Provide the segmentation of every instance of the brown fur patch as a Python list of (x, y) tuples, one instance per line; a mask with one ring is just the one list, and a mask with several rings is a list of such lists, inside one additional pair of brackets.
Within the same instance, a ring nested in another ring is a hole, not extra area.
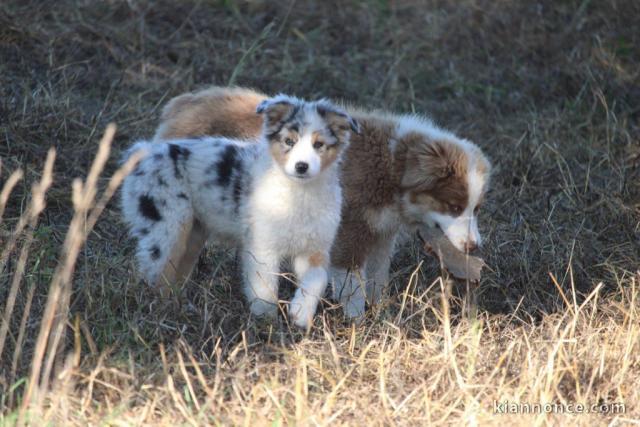
[(171, 100), (163, 109), (160, 125), (155, 135), (156, 139), (184, 138), (214, 135), (232, 138), (252, 138), (260, 134), (262, 126), (262, 116), (256, 113), (257, 105), (268, 96), (252, 90), (241, 88), (233, 88), (213, 87), (202, 91), (181, 95)]
[(323, 171), (331, 165), (334, 164), (337, 158), (341, 151), (340, 147), (334, 145), (330, 146), (327, 146), (324, 151), (320, 154), (321, 162), (321, 171)]
[(369, 250), (377, 243), (381, 240), (381, 236), (374, 232), (368, 224), (352, 212), (347, 209), (344, 204), (342, 210), (342, 217), (336, 239), (331, 250), (331, 264), (336, 267), (346, 269), (357, 269), (363, 267)]
[(450, 141), (444, 140), (426, 140), (423, 134), (412, 133), (407, 135), (399, 141), (399, 150), (405, 158), (402, 167), (402, 174), (401, 186), (403, 191), (408, 191), (412, 203), (420, 203), (432, 210), (453, 215), (458, 215), (466, 208), (469, 198), (467, 181), (468, 163), (468, 155), (462, 148)]
[(283, 168), (286, 164), (288, 156), (289, 151), (285, 145), (277, 141), (274, 141), (269, 144), (269, 148), (271, 155), (276, 162)]
[(316, 131), (312, 133), (312, 143), (314, 143), (318, 141), (325, 143), (327, 142), (326, 139), (322, 133)]
[[(318, 141), (324, 142), (324, 146), (319, 153), (321, 161), (321, 171), (323, 171), (335, 162), (338, 156), (342, 150), (342, 145), (340, 140), (334, 142), (333, 138), (328, 138), (320, 132), (314, 132), (312, 135), (312, 144), (314, 144)], [(331, 142), (330, 144), (327, 142)]]
[(366, 221), (368, 210), (379, 209), (393, 205), (399, 192), (399, 184), (395, 170), (393, 156), (389, 149), (388, 142), (393, 138), (395, 125), (392, 121), (370, 116), (365, 114), (354, 114), (354, 118), (360, 123), (360, 135), (352, 134), (350, 144), (345, 153), (342, 172), (343, 196), (342, 218), (334, 245), (331, 252), (331, 264), (341, 268), (362, 267), (370, 249), (380, 241), (390, 237), (374, 232)]
[(360, 124), (361, 133), (352, 135), (350, 144), (345, 154), (342, 176), (342, 181), (345, 185), (344, 194), (347, 202), (355, 206), (380, 208), (393, 204), (398, 191), (398, 184), (394, 165), (395, 161), (387, 143), (394, 137), (394, 123), (390, 121), (361, 115), (354, 115)]
[(298, 140), (298, 133), (289, 126), (284, 126), (278, 133), (269, 137), (269, 148), (272, 158), (283, 168), (287, 162), (288, 154), (292, 148), (283, 143), (288, 137), (296, 141)]
[(308, 260), (311, 267), (320, 267), (325, 265), (325, 257), (322, 253), (318, 252), (312, 254), (311, 255)]

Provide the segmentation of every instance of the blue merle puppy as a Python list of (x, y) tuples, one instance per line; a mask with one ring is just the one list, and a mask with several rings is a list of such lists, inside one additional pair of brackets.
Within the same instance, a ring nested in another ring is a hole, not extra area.
[(132, 235), (138, 239), (137, 254), (139, 268), (146, 281), (157, 286), (179, 284), (188, 278), (203, 246), (209, 240), (241, 249), (244, 290), (253, 314), (274, 316), (277, 312), (278, 279), (282, 260), (290, 259), (299, 284), (288, 313), (296, 325), (305, 328), (310, 326), (318, 303), (326, 288), (329, 253), (339, 225), (342, 200), (339, 178), (339, 160), (349, 142), (351, 133), (358, 130), (358, 124), (341, 109), (326, 100), (307, 102), (284, 94), (259, 103), (256, 111), (264, 117), (263, 131), (256, 142), (213, 137), (135, 143), (129, 152), (142, 152), (142, 159), (135, 170), (124, 182), (122, 196), (123, 213)]

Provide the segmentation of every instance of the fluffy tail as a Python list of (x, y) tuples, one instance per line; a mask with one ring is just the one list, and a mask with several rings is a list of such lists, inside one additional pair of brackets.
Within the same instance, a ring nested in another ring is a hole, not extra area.
[(182, 237), (183, 225), (191, 220), (193, 216), (189, 187), (183, 174), (175, 170), (170, 145), (159, 143), (137, 142), (125, 154), (125, 158), (143, 149), (146, 154), (132, 173), (125, 179), (122, 189), (122, 210), (124, 218), (128, 225), (130, 235), (138, 239), (137, 252), (136, 256), (140, 270), (147, 282), (154, 285), (161, 279), (161, 275), (170, 259), (173, 248)]

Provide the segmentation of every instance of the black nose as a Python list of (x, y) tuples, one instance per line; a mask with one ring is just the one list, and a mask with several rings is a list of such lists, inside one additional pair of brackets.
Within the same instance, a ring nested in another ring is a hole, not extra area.
[(304, 162), (297, 162), (295, 165), (295, 171), (299, 174), (303, 174), (307, 171), (309, 166), (308, 163)]

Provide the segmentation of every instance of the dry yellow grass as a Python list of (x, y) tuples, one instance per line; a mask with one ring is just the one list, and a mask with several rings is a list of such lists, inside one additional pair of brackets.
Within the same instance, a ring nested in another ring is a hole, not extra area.
[[(11, 1), (0, 4), (0, 284), (0, 425), (23, 423), (34, 425), (424, 425), (631, 425), (640, 423), (640, 109), (640, 58), (639, 3), (632, 1), (388, 1), (108, 2), (62, 0), (54, 8), (46, 2)], [(341, 97), (366, 106), (432, 113), (439, 122), (480, 143), (497, 166), (486, 208), (481, 216), (488, 270), (477, 292), (477, 308), (468, 311), (465, 288), (439, 276), (438, 266), (412, 242), (395, 258), (393, 284), (389, 297), (358, 326), (345, 322), (334, 302), (325, 300), (309, 336), (290, 329), (283, 317), (270, 326), (250, 318), (238, 287), (233, 253), (208, 248), (193, 279), (173, 304), (160, 303), (136, 278), (132, 262), (133, 242), (126, 238), (117, 207), (109, 201), (124, 173), (117, 164), (118, 152), (136, 138), (152, 135), (160, 106), (170, 97), (203, 85), (232, 83), (308, 96)], [(109, 121), (119, 124), (114, 139)]]

